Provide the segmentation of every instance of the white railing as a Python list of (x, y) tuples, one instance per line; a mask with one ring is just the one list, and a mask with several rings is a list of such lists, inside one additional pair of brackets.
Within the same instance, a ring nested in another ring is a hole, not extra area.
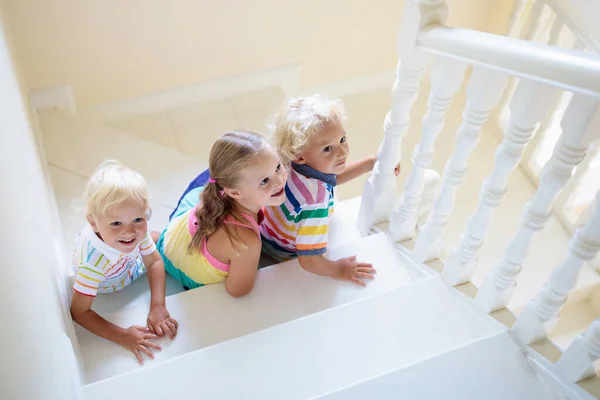
[[(578, 0), (521, 0), (515, 4), (507, 33), (511, 36), (518, 37), (541, 43), (545, 43), (564, 48), (600, 54), (600, 43), (599, 30), (589, 26), (597, 22), (587, 17), (600, 11), (600, 5), (593, 2)], [(583, 162), (575, 171), (575, 175), (553, 205), (553, 211), (567, 230), (572, 234), (581, 224), (583, 214), (593, 198), (593, 192), (600, 188), (600, 180), (592, 180), (591, 176), (598, 170), (588, 170), (587, 166), (597, 153), (597, 148), (589, 151)], [(561, 131), (560, 120), (569, 101), (570, 92), (560, 91), (548, 115), (543, 121), (534, 138), (530, 143), (522, 159), (521, 166), (534, 183), (538, 183), (542, 167), (550, 157), (552, 149), (558, 140)], [(572, 190), (581, 186), (584, 181), (588, 188), (585, 194)], [(505, 97), (510, 98), (510, 93)]]
[[(549, 27), (550, 44), (444, 26), (447, 10), (445, 0), (413, 0), (407, 2), (399, 43), (398, 72), (393, 91), (392, 107), (385, 120), (385, 135), (379, 151), (377, 164), (366, 184), (359, 216), (359, 227), (364, 234), (375, 224), (389, 218), (389, 234), (398, 241), (414, 238), (417, 208), (423, 190), (425, 169), (429, 167), (434, 154), (435, 141), (444, 124), (444, 115), (461, 83), (467, 66), (473, 66), (467, 90), (467, 102), (463, 114), (463, 121), (457, 132), (455, 149), (444, 170), (442, 185), (426, 223), (419, 231), (412, 253), (414, 260), (423, 262), (440, 257), (447, 223), (454, 207), (455, 193), (467, 171), (468, 161), (491, 110), (502, 97), (508, 81), (514, 82), (514, 92), (509, 87), (509, 115), (502, 142), (497, 149), (493, 171), (482, 185), (477, 209), (472, 215), (459, 243), (446, 262), (442, 275), (449, 284), (456, 285), (470, 281), (495, 208), (501, 203), (507, 190), (507, 180), (522, 159), (524, 151), (540, 124), (546, 123), (548, 114), (559, 120), (562, 133), (549, 160), (543, 167), (537, 193), (525, 207), (519, 228), (480, 288), (473, 302), (487, 313), (507, 306), (535, 234), (543, 229), (552, 212), (552, 204), (564, 188), (569, 185), (574, 170), (582, 161), (592, 142), (600, 137), (600, 59), (598, 55), (555, 46), (560, 30), (555, 24)], [(567, 259), (557, 265), (551, 278), (540, 294), (531, 301), (515, 325), (516, 336), (526, 345), (547, 337), (544, 323), (556, 317), (576, 279), (583, 263), (596, 257), (600, 246), (600, 193), (596, 199), (595, 214), (573, 238)], [(421, 141), (415, 148), (412, 159), (413, 167), (397, 206), (393, 208), (395, 184), (389, 173), (400, 158), (400, 147), (409, 125), (409, 113), (418, 91), (419, 82), (431, 63), (431, 90), (427, 111), (423, 119)], [(588, 375), (591, 363), (600, 356), (598, 320), (587, 333), (576, 340), (556, 366), (558, 374), (575, 382)], [(533, 25), (526, 27), (528, 39), (539, 34), (541, 27)], [(512, 30), (520, 10), (526, 8), (524, 2), (517, 2)], [(530, 16), (535, 16), (543, 5), (533, 3)]]

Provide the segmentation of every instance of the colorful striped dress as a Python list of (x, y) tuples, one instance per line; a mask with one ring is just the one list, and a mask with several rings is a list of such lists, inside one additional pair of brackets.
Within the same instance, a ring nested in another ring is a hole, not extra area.
[(124, 288), (145, 272), (142, 256), (151, 254), (157, 249), (148, 232), (132, 252), (125, 254), (111, 247), (99, 238), (89, 224), (78, 235), (73, 256), (73, 265), (76, 276), (73, 288), (76, 292), (91, 297), (95, 297), (97, 293), (110, 293)]
[(336, 184), (336, 175), (323, 173), (305, 165), (292, 163), (288, 180), (285, 187), (286, 199), (282, 205), (264, 208), (264, 219), (261, 225), (261, 233), (264, 252), (277, 260), (282, 261), (298, 256), (315, 255), (325, 254), (328, 240), (328, 228), (329, 216), (334, 212), (334, 188)]

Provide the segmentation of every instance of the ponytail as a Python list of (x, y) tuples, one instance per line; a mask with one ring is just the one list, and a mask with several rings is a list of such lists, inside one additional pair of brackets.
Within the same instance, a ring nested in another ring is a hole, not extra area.
[(242, 242), (231, 224), (225, 224), (226, 219), (231, 218), (242, 224), (247, 224), (246, 220), (240, 212), (236, 210), (236, 201), (224, 193), (223, 187), (235, 187), (238, 183), (240, 172), (248, 166), (250, 162), (266, 144), (264, 138), (256, 133), (243, 131), (232, 131), (226, 133), (217, 140), (211, 151), (209, 162), (211, 178), (214, 178), (206, 186), (201, 195), (202, 206), (196, 209), (195, 214), (198, 224), (198, 228), (188, 247), (188, 252), (201, 251), (203, 241), (215, 232), (219, 227), (223, 227), (229, 239), (234, 247), (247, 248)]

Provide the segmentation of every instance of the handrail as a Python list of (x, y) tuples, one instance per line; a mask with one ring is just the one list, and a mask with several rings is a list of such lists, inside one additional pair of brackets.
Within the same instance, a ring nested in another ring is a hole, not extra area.
[(473, 30), (436, 25), (420, 33), (417, 39), (417, 49), (451, 58), (462, 60), (471, 64), (486, 67), (504, 72), (511, 75), (546, 83), (554, 87), (600, 98), (600, 56), (514, 38), (486, 33)]

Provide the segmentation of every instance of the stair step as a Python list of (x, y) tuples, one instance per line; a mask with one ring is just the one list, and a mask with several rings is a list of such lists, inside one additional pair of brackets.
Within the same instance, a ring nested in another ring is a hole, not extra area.
[(40, 123), (46, 156), (49, 164), (63, 170), (77, 174), (84, 178), (90, 177), (100, 163), (107, 158), (114, 158), (141, 173), (147, 180), (151, 196), (154, 202), (173, 208), (175, 207), (180, 195), (192, 179), (207, 167), (207, 163), (173, 149), (164, 147), (110, 127), (100, 125), (96, 122), (89, 121), (79, 116), (55, 111), (40, 113)]
[[(163, 348), (148, 365), (154, 364), (229, 340), (315, 313), (412, 284), (416, 279), (405, 267), (405, 259), (397, 252), (393, 243), (385, 233), (362, 238), (358, 242), (329, 250), (329, 257), (333, 259), (356, 255), (358, 260), (371, 262), (377, 270), (377, 277), (365, 287), (314, 275), (302, 269), (296, 259), (259, 270), (255, 287), (249, 295), (240, 299), (233, 298), (227, 294), (222, 284), (211, 285), (170, 296), (166, 299), (169, 312), (180, 322), (178, 337), (172, 342), (167, 339), (159, 341)], [(138, 370), (139, 366), (133, 356), (123, 349), (77, 326), (76, 328), (85, 375), (85, 381), (89, 383), (108, 378), (125, 372)], [(145, 323), (148, 310), (148, 303), (103, 316), (120, 327)]]
[[(84, 390), (90, 400), (104, 398), (109, 390), (116, 400), (137, 397), (170, 398), (196, 395), (199, 387), (203, 397), (214, 399), (306, 399), (328, 393), (362, 380), (374, 378), (388, 371), (397, 369), (464, 345), (497, 332), (499, 328), (467, 307), (439, 277), (434, 276), (403, 287), (301, 318), (297, 315), (295, 320), (244, 336), (149, 367), (138, 368), (132, 373), (87, 385)], [(240, 327), (246, 322), (255, 321), (256, 315), (248, 315), (242, 304), (231, 314), (219, 312), (219, 321), (207, 319), (196, 309), (197, 323), (226, 330), (228, 323)], [(330, 290), (321, 290), (301, 300), (298, 305), (306, 305), (317, 311), (316, 305), (336, 303), (335, 296), (347, 288), (331, 284)], [(293, 281), (287, 281), (290, 285), (279, 289), (298, 296), (307, 289)], [(274, 292), (268, 308), (263, 305), (260, 316), (269, 316), (280, 300)], [(164, 385), (168, 381), (177, 382), (177, 385)]]
[(513, 341), (508, 332), (501, 332), (476, 341), (467, 345), (415, 364), (388, 372), (374, 379), (362, 381), (333, 393), (318, 398), (332, 400), (385, 399), (390, 398), (440, 400), (450, 399), (475, 400), (534, 399), (538, 400), (553, 399), (528, 363), (521, 348)]

